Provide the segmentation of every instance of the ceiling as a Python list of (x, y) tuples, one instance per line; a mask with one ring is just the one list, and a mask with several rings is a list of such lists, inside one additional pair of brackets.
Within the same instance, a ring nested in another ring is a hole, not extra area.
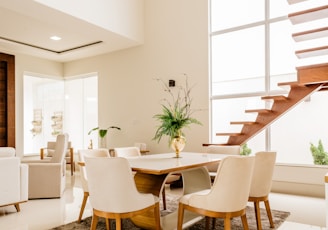
[[(112, 32), (100, 27), (56, 10), (45, 6), (33, 1), (11, 0), (0, 0), (0, 52), (5, 53), (14, 54), (21, 53), (60, 62), (67, 62), (131, 47), (133, 46), (140, 45), (140, 43)], [(54, 35), (62, 37), (61, 41), (54, 41), (49, 38)]]

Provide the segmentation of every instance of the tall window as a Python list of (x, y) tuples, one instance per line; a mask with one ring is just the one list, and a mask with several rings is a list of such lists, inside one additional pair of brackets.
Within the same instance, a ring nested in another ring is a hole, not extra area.
[[(230, 121), (243, 121), (254, 120), (257, 114), (246, 114), (245, 109), (259, 109), (268, 107), (260, 96), (279, 94), (287, 94), (287, 90), (279, 87), (277, 83), (297, 81), (296, 66), (299, 64), (295, 55), (295, 43), (292, 38), (292, 26), (287, 16), (290, 9), (287, 0), (254, 0), (250, 1), (238, 0), (211, 0), (210, 13), (211, 31), (210, 35), (211, 47), (211, 143), (226, 143), (228, 137), (217, 136), (216, 133), (239, 132), (242, 126), (230, 125)], [(247, 142), (253, 153), (265, 150), (274, 150), (278, 152), (277, 162), (299, 164), (313, 164), (311, 153), (309, 149), (311, 142), (316, 144), (320, 138), (328, 151), (328, 125), (324, 116), (328, 111), (322, 103), (328, 95), (326, 92), (318, 92), (307, 101), (300, 104), (269, 127)]]
[(87, 148), (89, 143), (88, 130), (97, 126), (98, 120), (97, 75), (90, 75), (80, 78), (76, 78), (67, 80), (38, 76), (30, 74), (24, 76), (24, 155), (38, 154), (41, 147), (45, 147), (48, 141), (54, 141), (57, 135), (64, 132), (69, 133), (69, 139), (75, 149), (80, 149)]

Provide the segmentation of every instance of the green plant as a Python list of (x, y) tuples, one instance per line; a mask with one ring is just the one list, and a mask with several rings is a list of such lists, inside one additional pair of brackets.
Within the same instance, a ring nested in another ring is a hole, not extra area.
[(240, 155), (242, 155), (246, 156), (250, 155), (252, 151), (247, 145), (247, 143), (243, 144), (241, 147), (241, 151)]
[(318, 146), (313, 145), (315, 144), (310, 143), (310, 148), (314, 162), (314, 164), (319, 165), (328, 165), (328, 156), (327, 152), (325, 152), (321, 139), (320, 141), (319, 139)]
[(101, 129), (98, 127), (91, 129), (88, 133), (89, 136), (93, 131), (98, 130), (98, 133), (99, 137), (104, 138), (106, 135), (109, 129), (113, 128), (116, 129), (121, 130), (121, 128), (115, 126), (111, 126), (106, 129)]
[(185, 74), (185, 87), (180, 86), (176, 95), (174, 94), (167, 84), (166, 84), (160, 79), (155, 79), (160, 82), (164, 85), (164, 89), (170, 96), (170, 100), (164, 99), (165, 104), (162, 104), (162, 113), (154, 115), (154, 118), (160, 122), (160, 124), (157, 129), (153, 140), (157, 140), (159, 142), (164, 135), (169, 136), (170, 141), (176, 136), (183, 134), (182, 129), (192, 124), (197, 124), (201, 125), (201, 122), (191, 116), (193, 112), (191, 109), (191, 105), (192, 99), (190, 95), (191, 91), (188, 84), (188, 78)]

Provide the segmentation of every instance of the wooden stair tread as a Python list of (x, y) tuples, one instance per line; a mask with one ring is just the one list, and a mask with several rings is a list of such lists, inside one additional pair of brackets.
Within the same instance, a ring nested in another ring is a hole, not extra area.
[(287, 97), (283, 95), (272, 95), (270, 96), (264, 96), (260, 98), (263, 100), (272, 100), (276, 101), (280, 100), (280, 101), (284, 100), (288, 100), (288, 97)]
[[(305, 58), (319, 56), (324, 55), (328, 55), (328, 46), (320, 46), (322, 47), (317, 47), (308, 49), (300, 50), (296, 51), (295, 53), (298, 58)], [(328, 10), (327, 13), (328, 15)]]
[(233, 121), (229, 123), (232, 125), (252, 125), (257, 123), (254, 121)]
[(282, 82), (278, 83), (278, 86), (299, 86), (299, 83), (296, 81), (292, 81), (294, 82)]
[(224, 143), (225, 144), (211, 143), (204, 143), (201, 145), (205, 147), (210, 146), (214, 146), (212, 145), (217, 146), (227, 146), (230, 144)]
[(319, 28), (311, 30), (304, 31), (292, 34), (293, 39), (297, 42), (311, 40), (311, 39), (315, 39), (319, 38), (326, 37), (328, 36), (328, 27), (322, 27), (324, 28)]
[(238, 136), (242, 135), (242, 133), (216, 133), (216, 136)]
[(328, 5), (324, 5), (326, 6), (322, 6), (306, 10), (293, 13), (289, 14), (288, 16), (290, 20), (293, 24), (298, 24), (315, 20), (326, 18), (328, 13)]
[(252, 109), (248, 110), (245, 110), (245, 113), (268, 113), (273, 112), (269, 109)]

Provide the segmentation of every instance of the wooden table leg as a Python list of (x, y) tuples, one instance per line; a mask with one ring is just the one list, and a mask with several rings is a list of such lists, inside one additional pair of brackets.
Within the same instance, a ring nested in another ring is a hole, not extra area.
[[(144, 193), (151, 193), (154, 195), (159, 197), (162, 189), (164, 188), (165, 180), (168, 174), (156, 175), (141, 173), (137, 172), (134, 177), (138, 191)], [(149, 212), (131, 218), (132, 221), (135, 225), (144, 229), (155, 229), (155, 219), (153, 211), (149, 211)]]

